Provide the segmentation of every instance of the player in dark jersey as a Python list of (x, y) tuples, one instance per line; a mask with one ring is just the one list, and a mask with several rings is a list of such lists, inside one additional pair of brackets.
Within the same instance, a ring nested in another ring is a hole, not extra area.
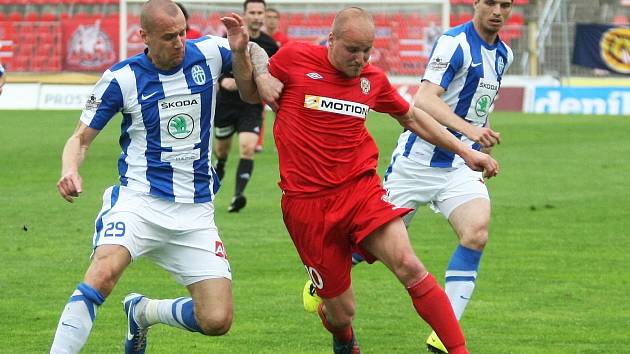
[(429, 116), (406, 102), (392, 86), (382, 70), (368, 64), (374, 38), (374, 22), (368, 13), (358, 7), (350, 7), (340, 12), (334, 20), (327, 47), (304, 43), (286, 44), (270, 61), (270, 71), (284, 86), (279, 98), (274, 133), (279, 159), (282, 196), (282, 209), (284, 221), (307, 272), (323, 301), (318, 310), (325, 328), (333, 334), (333, 352), (355, 354), (360, 352), (352, 326), (355, 304), (350, 278), (351, 253), (358, 248), (370, 263), (378, 259), (391, 270), (407, 290), (417, 312), (443, 339), (450, 353), (467, 353), (464, 337), (445, 293), (416, 256), (410, 244), (405, 226), (401, 218), (412, 209), (396, 207), (389, 202), (376, 172), (378, 152), (376, 145), (364, 124), (370, 109), (390, 114), (404, 127), (438, 145), (460, 154), (471, 168), (485, 171), (490, 177), (497, 173), (498, 165), (491, 157), (466, 146)]
[[(255, 151), (259, 137), (262, 132), (262, 124), (263, 104), (248, 104), (240, 99), (234, 79), (228, 74), (220, 78), (220, 90), (217, 96), (217, 113), (215, 119), (215, 136), (217, 140), (214, 151), (217, 159), (216, 170), (220, 180), (224, 178), (226, 161), (227, 161), (234, 133), (238, 133), (240, 158), (236, 173), (235, 192), (228, 212), (239, 212), (246, 204), (246, 199), (244, 195), (244, 191), (253, 173)], [(275, 54), (278, 49), (276, 42), (268, 35), (260, 30), (263, 25), (265, 13), (265, 0), (246, 0), (244, 4), (244, 16), (251, 41), (256, 43), (266, 51), (269, 56)]]

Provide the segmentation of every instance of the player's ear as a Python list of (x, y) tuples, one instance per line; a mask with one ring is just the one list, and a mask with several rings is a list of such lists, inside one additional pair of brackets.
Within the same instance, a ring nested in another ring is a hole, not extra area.
[(331, 47), (333, 42), (335, 38), (335, 36), (333, 32), (330, 32), (328, 38), (328, 47)]
[(139, 30), (141, 38), (142, 38), (145, 45), (148, 45), (148, 33), (142, 28), (139, 29)]

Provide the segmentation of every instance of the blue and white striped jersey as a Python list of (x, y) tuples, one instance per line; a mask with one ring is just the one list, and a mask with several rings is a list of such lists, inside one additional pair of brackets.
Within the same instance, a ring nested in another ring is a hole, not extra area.
[(218, 190), (219, 184), (216, 174), (211, 165), (212, 139), (211, 131), (215, 112), (216, 86), (219, 75), (232, 69), (232, 57), (227, 39), (209, 36), (187, 41), (184, 60), (180, 66), (170, 71), (159, 70), (151, 62), (145, 52), (125, 60), (108, 69), (96, 85), (81, 115), (81, 121), (95, 129), (101, 130), (118, 111), (122, 113), (121, 135), (119, 141), (122, 150), (118, 164), (121, 185), (168, 200), (185, 203), (201, 203), (211, 201)]
[[(513, 61), (513, 52), (505, 43), (498, 38), (494, 45), (490, 45), (483, 41), (474, 28), (472, 21), (451, 29), (442, 35), (434, 45), (429, 62), (423, 79), (442, 86), (446, 91), (442, 98), (458, 116), (477, 126), (482, 126), (486, 125), (491, 107), (499, 89), (503, 75)], [(458, 155), (429, 143), (409, 131), (405, 131), (399, 138), (398, 145), (394, 154), (404, 155), (413, 160), (431, 167), (457, 167), (463, 165), (464, 161)], [(454, 135), (473, 148), (479, 150), (480, 146), (457, 131), (451, 131)]]
[(5, 71), (5, 69), (2, 65), (1, 63), (0, 65), (0, 77), (2, 77), (4, 75)]

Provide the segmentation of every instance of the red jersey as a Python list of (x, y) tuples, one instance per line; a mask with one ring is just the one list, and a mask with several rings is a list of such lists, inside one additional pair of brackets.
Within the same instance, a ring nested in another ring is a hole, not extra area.
[(189, 39), (196, 39), (201, 37), (202, 35), (202, 33), (195, 29), (191, 27), (189, 27), (186, 31), (186, 38)]
[(273, 39), (279, 45), (277, 46), (281, 46), (285, 44), (290, 41), (289, 40), (288, 37), (283, 33), (279, 31), (272, 36), (271, 36)]
[(284, 83), (273, 131), (279, 156), (280, 174), (280, 187), (286, 194), (314, 193), (338, 186), (367, 172), (376, 170), (379, 150), (364, 124), (370, 109), (399, 116), (407, 113), (410, 107), (392, 86), (382, 70), (368, 64), (358, 77), (348, 77), (333, 67), (327, 57), (327, 48), (308, 43), (292, 42), (281, 48), (270, 60), (270, 73)]

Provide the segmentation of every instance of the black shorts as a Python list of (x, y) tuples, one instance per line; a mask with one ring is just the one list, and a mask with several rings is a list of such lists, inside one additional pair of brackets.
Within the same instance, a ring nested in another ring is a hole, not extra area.
[(242, 103), (238, 105), (232, 104), (218, 104), (215, 113), (215, 137), (218, 139), (225, 139), (230, 137), (236, 132), (249, 132), (259, 134), (261, 129), (263, 108), (262, 104), (252, 104)]

